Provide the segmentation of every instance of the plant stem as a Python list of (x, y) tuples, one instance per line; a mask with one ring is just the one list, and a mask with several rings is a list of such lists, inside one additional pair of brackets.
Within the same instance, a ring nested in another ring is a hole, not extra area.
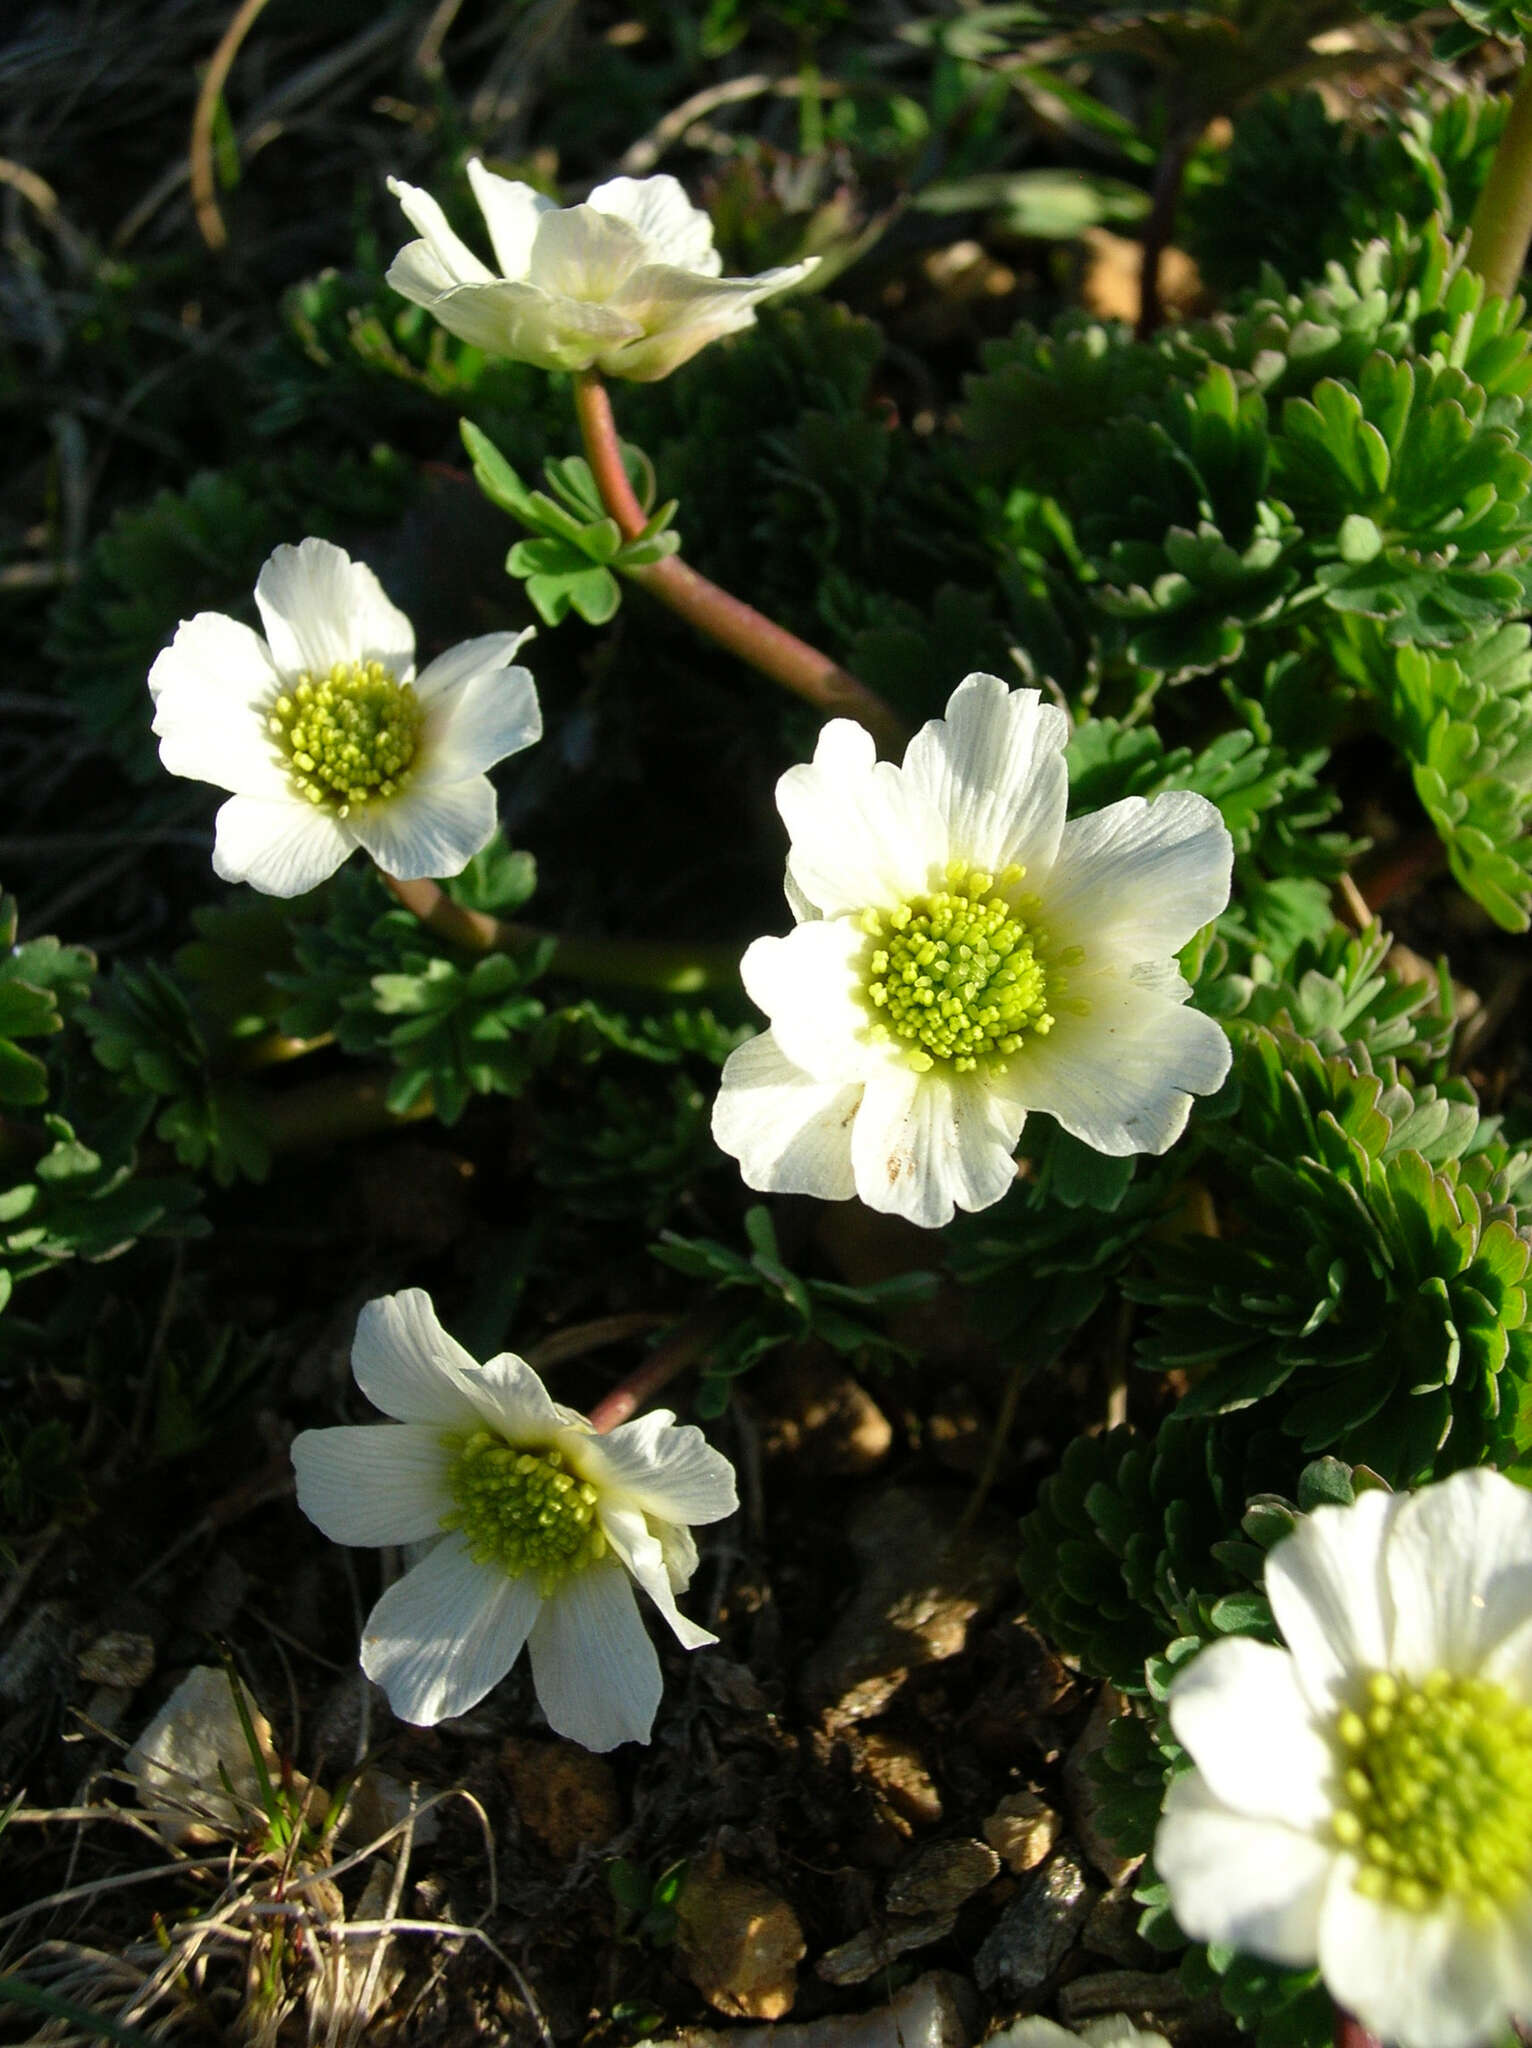
[(1383, 2044), (1354, 2017), (1337, 2006), (1335, 2012), (1335, 2023), (1334, 2038), (1335, 2048), (1383, 2048)]
[(386, 1101), (386, 1078), (376, 1071), (353, 1071), (330, 1075), (261, 1099), (262, 1130), (276, 1155), (372, 1137), (433, 1116), (435, 1107), (429, 1087), (404, 1111), (391, 1110)]
[(658, 1391), (708, 1352), (727, 1322), (723, 1311), (715, 1307), (698, 1312), (678, 1324), (639, 1367), (612, 1389), (589, 1411), (589, 1420), (597, 1433), (606, 1433), (625, 1422)]
[(1171, 238), (1185, 170), (1196, 134), (1184, 120), (1172, 120), (1157, 163), (1150, 212), (1146, 219), (1141, 249), (1140, 310), (1135, 332), (1140, 341), (1154, 333), (1163, 322), (1164, 315), (1160, 295), (1161, 258)]
[[(898, 754), (909, 736), (903, 722), (884, 698), (831, 659), (707, 579), (674, 555), (654, 564), (622, 570), (625, 575), (713, 640), (764, 674), (832, 716), (846, 716), (866, 727), (886, 754)], [(574, 379), (575, 406), (586, 455), (603, 503), (627, 541), (637, 538), (647, 522), (624, 466), (609, 395), (597, 371), (581, 371)]]
[[(642, 940), (556, 936), (548, 972), (600, 986), (646, 988), (669, 994), (690, 994), (738, 987), (740, 948), (732, 943), (678, 944)], [(380, 877), (399, 902), (437, 936), (472, 953), (525, 953), (549, 936), (533, 927), (499, 919), (457, 904), (434, 880), (403, 881), (379, 869)]]
[(1508, 298), (1516, 292), (1532, 235), (1532, 65), (1524, 66), (1507, 122), (1470, 221), (1471, 240), (1467, 268), (1483, 278), (1490, 292)]

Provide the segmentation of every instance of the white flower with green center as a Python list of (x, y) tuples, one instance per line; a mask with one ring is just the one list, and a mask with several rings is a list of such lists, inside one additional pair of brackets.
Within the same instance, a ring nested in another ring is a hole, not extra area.
[(513, 660), (528, 633), (493, 633), (457, 644), (416, 675), (414, 630), (366, 567), (329, 542), (314, 538), (275, 550), (260, 573), (254, 594), (265, 637), (227, 616), (204, 612), (182, 624), (148, 676), (162, 763), (168, 770), (233, 792), (217, 813), (213, 866), (220, 877), (286, 898), (311, 890), (360, 846), (389, 874), (408, 880), (456, 875), (494, 833), (497, 802), (485, 770), (540, 738), (542, 718), (532, 677)]
[(753, 1188), (861, 1201), (931, 1228), (1000, 1200), (1014, 1179), (1014, 1150), (1029, 1111), (1045, 1111), (1086, 1144), (1111, 1155), (1164, 1151), (1184, 1130), (1192, 1097), (1218, 1088), (1231, 1062), (1224, 1031), (1192, 1007), (1173, 955), (1228, 903), (1233, 847), (1216, 807), (1190, 791), (1129, 799), (1066, 823), (1065, 713), (991, 676), (971, 675), (909, 745), (902, 766), (876, 762), (871, 737), (844, 719), (824, 727), (813, 762), (786, 772), (776, 798), (790, 836), (786, 892), (798, 926), (788, 937), (757, 939), (742, 959), (744, 984), (772, 1027), (731, 1054), (714, 1109), (713, 1132)]
[(1286, 1966), (1318, 1966), (1334, 2000), (1395, 2048), (1465, 2048), (1497, 2038), (1513, 2017), (1532, 2018), (1532, 1496), (1505, 1477), (1477, 1469), (1401, 1497), (1368, 1491), (1350, 1507), (1320, 1507), (1268, 1556), (1264, 1583), (1287, 1649), (1230, 1637), (1201, 1652), (1170, 1688), (1171, 1727), (1198, 1767), (1172, 1784), (1153, 1853), (1180, 1924), (1194, 1938), (1229, 1944)]
[(388, 269), (388, 283), (462, 339), (487, 351), (551, 370), (589, 370), (643, 382), (664, 377), (717, 337), (754, 323), (756, 303), (797, 283), (817, 266), (817, 257), (747, 278), (723, 278), (708, 216), (691, 205), (678, 181), (666, 174), (639, 180), (620, 177), (596, 187), (585, 204), (564, 208), (522, 183), (498, 176), (473, 159), (467, 169), (499, 266), (494, 272), (450, 228), (439, 204), (428, 193), (393, 178), (387, 182), (422, 239), (406, 245)]
[(348, 1545), (433, 1544), (375, 1605), (364, 1627), (360, 1662), (402, 1719), (424, 1726), (467, 1711), (504, 1676), (526, 1645), (539, 1704), (553, 1730), (596, 1751), (648, 1738), (661, 1693), (660, 1665), (639, 1611), (633, 1587), (641, 1587), (688, 1650), (717, 1639), (681, 1615), (675, 1603), (698, 1563), (691, 1527), (729, 1516), (738, 1505), (731, 1465), (697, 1430), (659, 1409), (600, 1436), (583, 1416), (552, 1401), (533, 1369), (509, 1353), (479, 1365), (440, 1327), (427, 1294), (415, 1288), (367, 1304), (359, 1319), (351, 1361), (359, 1387), (393, 1422), (306, 1430), (292, 1444), (299, 1505), (329, 1538)]

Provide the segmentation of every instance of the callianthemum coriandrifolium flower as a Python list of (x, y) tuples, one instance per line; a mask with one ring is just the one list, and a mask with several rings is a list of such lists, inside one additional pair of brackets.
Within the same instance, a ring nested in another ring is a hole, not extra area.
[(368, 1303), (359, 1320), (351, 1361), (359, 1387), (393, 1422), (305, 1431), (292, 1444), (299, 1505), (329, 1538), (351, 1545), (434, 1544), (427, 1554), (381, 1596), (364, 1626), (360, 1661), (402, 1719), (425, 1726), (468, 1710), (502, 1678), (526, 1646), (539, 1703), (552, 1729), (594, 1751), (648, 1738), (662, 1690), (659, 1662), (639, 1612), (633, 1589), (640, 1586), (687, 1649), (717, 1640), (676, 1609), (698, 1561), (690, 1527), (723, 1519), (737, 1507), (732, 1466), (697, 1430), (659, 1409), (599, 1436), (584, 1417), (552, 1401), (535, 1371), (510, 1353), (478, 1365), (441, 1327), (426, 1293), (413, 1289)]
[(861, 1201), (931, 1228), (1000, 1200), (1014, 1178), (1013, 1152), (1029, 1111), (1045, 1111), (1084, 1143), (1105, 1154), (1162, 1153), (1184, 1130), (1192, 1097), (1217, 1089), (1229, 1069), (1229, 1044), (1217, 1023), (1193, 1009), (1173, 955), (1228, 903), (1233, 847), (1215, 805), (1188, 790), (1125, 800), (1066, 824), (1065, 713), (993, 676), (971, 675), (909, 745), (902, 766), (876, 762), (871, 737), (847, 720), (825, 726), (812, 764), (789, 769), (776, 794), (791, 839), (786, 890), (798, 926), (788, 937), (757, 939), (741, 962), (745, 986), (772, 1026), (730, 1055), (714, 1110), (714, 1134), (754, 1188)]
[(274, 550), (254, 589), (265, 637), (223, 614), (201, 613), (182, 624), (148, 676), (162, 763), (170, 771), (233, 792), (217, 814), (213, 865), (218, 876), (285, 898), (302, 894), (330, 875), (358, 847), (401, 880), (457, 875), (494, 834), (497, 803), (485, 770), (541, 737), (541, 711), (529, 671), (510, 665), (529, 632), (488, 634), (457, 644), (416, 675), (414, 628), (386, 596), (372, 571), (329, 542), (313, 538)]
[(492, 353), (553, 370), (588, 370), (642, 382), (663, 378), (719, 336), (753, 324), (756, 303), (799, 282), (817, 265), (817, 257), (747, 278), (723, 278), (708, 216), (691, 205), (674, 177), (615, 178), (594, 188), (585, 204), (563, 208), (525, 184), (494, 174), (475, 158), (467, 170), (500, 269), (492, 271), (451, 228), (435, 198), (392, 177), (388, 184), (421, 238), (404, 247), (386, 273), (390, 284), (460, 338)]
[(1197, 1767), (1171, 1785), (1153, 1854), (1178, 1922), (1188, 1934), (1294, 1967), (1317, 1966), (1333, 1998), (1396, 2048), (1466, 2048), (1498, 2038), (1513, 2017), (1532, 2015), (1532, 1495), (1483, 1467), (1401, 1497), (1366, 1491), (1350, 1506), (1319, 1507), (1269, 1553), (1264, 1585), (1286, 1649), (1231, 1636), (1200, 1653), (1170, 1687), (1170, 1724)]

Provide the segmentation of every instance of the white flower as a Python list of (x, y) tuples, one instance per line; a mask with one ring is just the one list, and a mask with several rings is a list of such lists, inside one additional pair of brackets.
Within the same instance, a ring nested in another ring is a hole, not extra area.
[(1028, 1111), (1042, 1110), (1101, 1153), (1163, 1152), (1184, 1130), (1192, 1096), (1218, 1088), (1231, 1062), (1225, 1033), (1193, 1008), (1172, 956), (1228, 902), (1233, 847), (1215, 806), (1190, 791), (1128, 799), (1066, 824), (1065, 713), (988, 675), (971, 675), (908, 746), (902, 767), (876, 762), (869, 734), (847, 720), (825, 726), (812, 764), (788, 770), (776, 794), (790, 837), (786, 892), (798, 926), (788, 937), (756, 940), (742, 959), (743, 982), (772, 1027), (731, 1054), (714, 1110), (713, 1132), (753, 1188), (860, 1200), (931, 1228), (998, 1201), (1013, 1181), (1013, 1152)]
[(286, 898), (315, 887), (360, 846), (389, 874), (407, 880), (455, 875), (492, 835), (496, 820), (495, 794), (484, 771), (541, 736), (541, 713), (531, 675), (510, 663), (528, 633), (494, 633), (459, 643), (415, 676), (413, 629), (367, 567), (324, 540), (277, 548), (262, 569), (254, 593), (266, 638), (225, 615), (204, 612), (183, 623), (149, 674), (161, 760), (168, 770), (234, 792), (218, 811), (213, 864), (219, 877)]
[(1172, 1784), (1153, 1854), (1185, 1932), (1291, 1966), (1317, 1966), (1335, 2002), (1396, 2048), (1465, 2048), (1498, 2035), (1512, 2015), (1532, 2017), (1532, 1496), (1502, 1475), (1475, 1469), (1402, 1497), (1369, 1490), (1350, 1507), (1320, 1507), (1268, 1556), (1265, 1584), (1286, 1650), (1232, 1637), (1203, 1650), (1170, 1688), (1170, 1723), (1198, 1767)]
[(752, 324), (756, 303), (795, 284), (817, 266), (817, 257), (750, 278), (723, 278), (708, 216), (690, 204), (677, 180), (669, 176), (612, 179), (594, 189), (586, 203), (563, 209), (525, 184), (495, 175), (474, 159), (467, 174), (486, 223), (499, 271), (491, 271), (450, 228), (438, 203), (424, 191), (391, 177), (388, 186), (423, 239), (407, 244), (387, 271), (389, 284), (429, 311), (453, 334), (485, 350), (552, 370), (598, 369), (607, 374), (646, 382), (663, 377), (721, 335)]
[(395, 1423), (306, 1430), (292, 1444), (299, 1505), (328, 1537), (349, 1545), (435, 1544), (378, 1602), (365, 1624), (360, 1661), (402, 1719), (425, 1726), (468, 1710), (502, 1678), (527, 1644), (537, 1696), (552, 1729), (596, 1751), (648, 1737), (661, 1694), (660, 1666), (634, 1598), (636, 1580), (687, 1649), (717, 1640), (681, 1615), (674, 1602), (698, 1563), (689, 1525), (718, 1521), (737, 1507), (732, 1467), (695, 1428), (658, 1409), (599, 1437), (583, 1417), (551, 1400), (536, 1372), (507, 1353), (480, 1366), (440, 1327), (427, 1294), (414, 1288), (367, 1304), (359, 1319), (351, 1361), (359, 1387)]

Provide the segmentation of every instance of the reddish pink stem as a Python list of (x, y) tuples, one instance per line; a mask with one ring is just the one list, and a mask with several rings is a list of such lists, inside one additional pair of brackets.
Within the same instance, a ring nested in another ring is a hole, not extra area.
[(1358, 2019), (1336, 2006), (1334, 2039), (1335, 2048), (1384, 2048), (1379, 2038), (1366, 2029)]
[[(898, 754), (909, 736), (906, 727), (885, 699), (831, 659), (707, 579), (674, 555), (653, 564), (624, 571), (633, 581), (729, 651), (829, 714), (850, 717), (871, 732), (885, 753)], [(604, 505), (627, 541), (637, 538), (647, 521), (624, 467), (610, 397), (597, 372), (585, 371), (575, 377), (575, 405), (586, 454)]]
[(724, 1326), (724, 1316), (715, 1308), (687, 1318), (672, 1331), (639, 1367), (606, 1394), (589, 1412), (589, 1419), (596, 1432), (605, 1434), (630, 1419), (642, 1406), (672, 1380), (707, 1353)]

